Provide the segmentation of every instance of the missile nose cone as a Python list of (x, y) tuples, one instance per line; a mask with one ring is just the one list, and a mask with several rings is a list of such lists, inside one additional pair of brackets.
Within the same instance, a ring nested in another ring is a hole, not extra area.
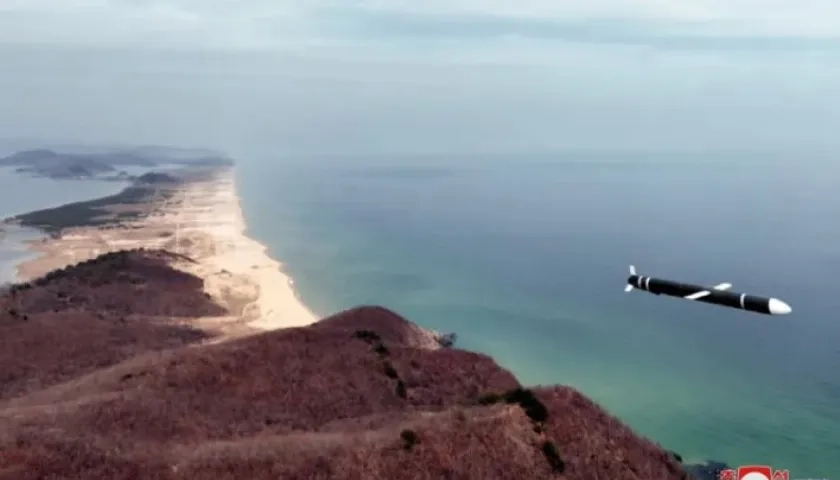
[(785, 315), (791, 313), (792, 309), (788, 304), (782, 301), (775, 298), (771, 298), (768, 303), (769, 312), (773, 315)]

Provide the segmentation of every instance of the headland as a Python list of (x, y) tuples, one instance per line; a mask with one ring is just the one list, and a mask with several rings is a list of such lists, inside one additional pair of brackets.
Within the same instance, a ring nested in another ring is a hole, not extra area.
[[(297, 299), (290, 281), (260, 243), (248, 237), (236, 190), (235, 170), (222, 166), (194, 166), (144, 177), (114, 196), (18, 215), (8, 221), (42, 230), (47, 235), (29, 245), (39, 256), (20, 265), (21, 282), (0, 291), (0, 480), (48, 478), (125, 479), (432, 479), (447, 478), (679, 480), (695, 478), (674, 453), (641, 436), (579, 392), (565, 386), (526, 388), (488, 356), (454, 348), (454, 336), (427, 330), (380, 306), (362, 306), (319, 320)], [(716, 472), (695, 472), (698, 478), (712, 478)]]
[(203, 279), (206, 292), (231, 313), (223, 318), (199, 319), (199, 325), (232, 335), (247, 333), (253, 329), (264, 330), (306, 325), (317, 320), (295, 295), (290, 278), (282, 272), (280, 263), (270, 257), (264, 246), (246, 235), (246, 224), (236, 191), (235, 170), (231, 167), (215, 166), (211, 167), (188, 167), (163, 173), (149, 173), (135, 179), (131, 185), (116, 195), (18, 215), (8, 221), (43, 230), (49, 236), (30, 242), (30, 248), (40, 255), (18, 266), (19, 276), (26, 281), (41, 277), (49, 272), (95, 258), (105, 253), (143, 248), (164, 250), (177, 255), (179, 259), (173, 266)]

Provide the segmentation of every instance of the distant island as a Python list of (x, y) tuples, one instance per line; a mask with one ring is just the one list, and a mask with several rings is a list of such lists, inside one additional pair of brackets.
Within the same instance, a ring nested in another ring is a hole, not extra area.
[(80, 179), (96, 177), (116, 170), (112, 162), (105, 161), (95, 156), (59, 154), (51, 150), (30, 150), (17, 153), (0, 160), (0, 165), (16, 166), (16, 172), (29, 174), (57, 179)]
[(133, 177), (119, 168), (127, 166), (150, 167), (165, 165), (206, 166), (233, 166), (233, 160), (223, 155), (203, 150), (186, 150), (163, 147), (131, 147), (121, 149), (81, 151), (59, 151), (52, 149), (35, 149), (21, 151), (0, 159), (0, 166), (16, 167), (15, 172), (61, 180), (74, 179), (129, 180)]
[(150, 172), (134, 178), (135, 183), (143, 185), (179, 184), (182, 180), (180, 178), (166, 173), (154, 172)]
[(215, 174), (218, 168), (194, 166), (175, 170), (168, 173), (152, 172), (128, 178), (132, 183), (118, 193), (100, 198), (72, 203), (28, 212), (4, 219), (2, 223), (9, 223), (40, 230), (53, 237), (59, 237), (63, 231), (71, 228), (90, 227), (113, 228), (123, 227), (126, 222), (139, 220), (152, 213), (164, 202), (168, 201), (183, 185), (204, 179)]

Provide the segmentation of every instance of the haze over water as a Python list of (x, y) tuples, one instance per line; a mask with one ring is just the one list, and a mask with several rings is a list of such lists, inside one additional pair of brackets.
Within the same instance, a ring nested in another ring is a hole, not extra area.
[[(591, 157), (561, 155), (536, 158), (426, 158), (400, 161), (397, 168), (383, 158), (342, 162), (332, 159), (243, 163), (238, 177), (250, 231), (284, 261), (306, 303), (321, 315), (364, 303), (384, 304), (426, 326), (459, 334), (459, 346), (489, 353), (527, 384), (569, 383), (591, 396), (640, 431), (690, 460), (717, 459), (733, 464), (770, 463), (802, 477), (840, 475), (835, 453), (840, 451), (839, 325), (835, 320), (840, 301), (833, 279), (840, 266), (840, 226), (817, 220), (835, 217), (840, 207), (840, 177), (831, 163), (805, 160), (792, 170), (788, 163), (754, 158)], [(791, 316), (770, 317), (638, 292), (623, 293), (629, 262), (645, 274), (710, 285), (730, 281), (736, 291), (782, 298), (794, 307)]]
[[(382, 303), (425, 325), (459, 333), (461, 346), (490, 353), (527, 383), (567, 383), (579, 387), (639, 430), (691, 460), (712, 458), (736, 464), (768, 462), (791, 471), (792, 478), (840, 476), (837, 291), (840, 192), (840, 4), (834, 0), (700, 0), (482, 1), (455, 0), (334, 2), (322, 0), (257, 1), (183, 0), (6, 0), (0, 3), (0, 137), (34, 145), (39, 139), (94, 144), (164, 144), (225, 150), (240, 161), (239, 181), (250, 228), (288, 268), (308, 305), (323, 315), (359, 303)], [(792, 316), (773, 318), (623, 290), (629, 262), (645, 274), (704, 284), (733, 283), (736, 291), (777, 296), (793, 306)], [(579, 153), (536, 156), (536, 152)]]

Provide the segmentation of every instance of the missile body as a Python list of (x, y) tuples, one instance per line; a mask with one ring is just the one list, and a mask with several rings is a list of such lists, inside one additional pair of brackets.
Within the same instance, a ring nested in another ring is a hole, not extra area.
[(652, 277), (637, 275), (634, 267), (632, 265), (625, 290), (628, 292), (636, 288), (658, 295), (662, 294), (676, 297), (750, 311), (763, 314), (776, 315), (782, 315), (789, 314), (792, 310), (788, 304), (778, 299), (732, 292), (727, 290), (733, 285), (727, 283), (723, 283), (710, 288), (701, 286)]

